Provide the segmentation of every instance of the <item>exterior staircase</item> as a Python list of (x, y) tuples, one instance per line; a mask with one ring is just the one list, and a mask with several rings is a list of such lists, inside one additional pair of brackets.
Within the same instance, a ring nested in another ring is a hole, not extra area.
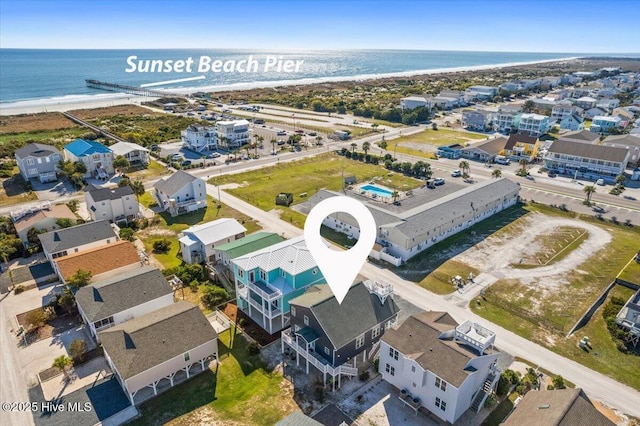
[(491, 373), (487, 378), (482, 387), (477, 393), (475, 397), (471, 406), (471, 409), (475, 411), (475, 412), (479, 412), (483, 406), (487, 396), (489, 395), (493, 388), (494, 383), (496, 378), (498, 377)]
[(369, 361), (373, 363), (378, 356), (379, 356), (380, 348), (380, 341), (377, 341), (371, 348), (369, 352), (369, 358), (368, 356)]

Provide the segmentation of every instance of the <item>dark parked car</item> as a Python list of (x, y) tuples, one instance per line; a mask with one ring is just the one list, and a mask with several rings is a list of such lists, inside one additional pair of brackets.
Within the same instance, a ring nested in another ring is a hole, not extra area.
[(192, 161), (188, 160), (186, 160), (181, 163), (182, 168), (183, 167), (190, 166), (192, 163)]

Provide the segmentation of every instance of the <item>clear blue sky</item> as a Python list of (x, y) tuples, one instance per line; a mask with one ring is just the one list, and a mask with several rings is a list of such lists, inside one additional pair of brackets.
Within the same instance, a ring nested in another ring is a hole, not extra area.
[(627, 53), (640, 51), (639, 0), (583, 1), (564, 0), (420, 1), (180, 1), (155, 0), (111, 1), (89, 0), (56, 1), (0, 0), (0, 48), (208, 48), (319, 49), (364, 48), (558, 52)]

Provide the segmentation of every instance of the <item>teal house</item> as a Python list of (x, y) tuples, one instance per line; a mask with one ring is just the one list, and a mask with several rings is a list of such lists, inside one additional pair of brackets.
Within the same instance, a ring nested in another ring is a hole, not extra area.
[(300, 236), (235, 258), (231, 261), (233, 270), (238, 307), (268, 332), (272, 334), (288, 326), (290, 322), (290, 310), (289, 301), (304, 293), (309, 286), (327, 283), (305, 244), (304, 238)]

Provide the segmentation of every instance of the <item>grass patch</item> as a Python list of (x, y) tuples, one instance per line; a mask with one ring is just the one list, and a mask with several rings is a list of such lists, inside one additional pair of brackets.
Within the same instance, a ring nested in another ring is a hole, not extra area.
[(146, 253), (152, 253), (153, 249), (153, 242), (168, 238), (171, 244), (170, 250), (166, 253), (153, 253), (153, 255), (162, 265), (164, 269), (167, 269), (179, 266), (183, 263), (182, 257), (178, 254), (180, 246), (179, 242), (175, 237), (157, 236), (151, 236), (147, 237), (140, 237), (145, 247)]
[(486, 419), (482, 422), (481, 426), (497, 426), (501, 424), (511, 412), (514, 406), (513, 402), (509, 398), (505, 398), (502, 402), (499, 403)]
[(259, 356), (249, 354), (247, 341), (233, 329), (220, 334), (219, 347), (221, 361), (219, 368), (203, 373), (155, 398), (144, 403), (139, 407), (142, 417), (129, 424), (136, 426), (161, 424), (184, 425), (203, 423), (215, 424), (219, 421), (249, 425), (273, 425), (297, 408), (292, 396), (292, 392), (288, 386), (284, 386), (282, 375), (269, 370)]
[[(238, 174), (221, 176), (216, 178), (220, 184), (231, 183), (237, 183), (242, 186), (226, 190), (236, 196), (266, 211), (276, 208), (282, 210), (281, 217), (285, 221), (290, 216), (293, 222), (300, 220), (303, 216), (290, 209), (276, 207), (275, 198), (279, 192), (288, 192), (294, 194), (294, 204), (314, 195), (319, 190), (323, 188), (338, 191), (342, 189), (342, 175), (344, 166), (344, 176), (356, 176), (359, 182), (367, 182), (376, 177), (384, 177), (385, 185), (397, 188), (412, 189), (419, 187), (421, 183), (419, 180), (396, 173), (389, 173), (384, 167), (346, 159), (333, 153), (328, 153), (311, 158), (276, 165)], [(306, 198), (301, 198), (300, 193), (307, 193)]]
[(0, 134), (0, 157), (13, 157), (15, 150), (24, 146), (30, 143), (40, 143), (52, 145), (61, 150), (65, 144), (70, 142), (76, 139), (93, 133), (90, 130), (78, 127), (72, 127), (55, 130), (37, 130), (25, 132)]
[(620, 274), (618, 277), (619, 278), (626, 281), (638, 284), (640, 284), (640, 264), (636, 260), (632, 260)]
[(357, 239), (351, 239), (345, 234), (334, 230), (324, 225), (321, 225), (320, 234), (322, 237), (337, 244), (338, 245), (347, 249), (353, 247), (357, 241)]
[(387, 150), (390, 152), (396, 152), (431, 159), (436, 158), (434, 147), (448, 145), (456, 143), (465, 144), (470, 141), (486, 139), (486, 136), (481, 134), (444, 129), (434, 130), (430, 129), (426, 129), (418, 133), (394, 139), (387, 141)]
[(157, 178), (161, 177), (170, 173), (164, 166), (160, 165), (156, 160), (150, 159), (149, 165), (145, 168), (133, 167), (126, 171), (126, 174), (133, 180), (137, 179), (146, 180)]
[(522, 258), (520, 263), (510, 265), (516, 268), (527, 269), (550, 265), (563, 259), (579, 246), (583, 242), (588, 238), (589, 233), (581, 228), (566, 226), (556, 228), (551, 234), (538, 235), (530, 245), (538, 248), (537, 252)]
[(4, 206), (22, 203), (37, 200), (37, 194), (34, 192), (28, 189), (27, 185), (23, 178), (20, 174), (15, 174), (10, 178), (3, 180), (0, 185), (0, 205)]
[(467, 280), (470, 272), (475, 276), (476, 276), (481, 272), (477, 269), (455, 260), (448, 260), (424, 278), (418, 285), (436, 294), (447, 294), (457, 290), (451, 280), (454, 276), (458, 275)]

